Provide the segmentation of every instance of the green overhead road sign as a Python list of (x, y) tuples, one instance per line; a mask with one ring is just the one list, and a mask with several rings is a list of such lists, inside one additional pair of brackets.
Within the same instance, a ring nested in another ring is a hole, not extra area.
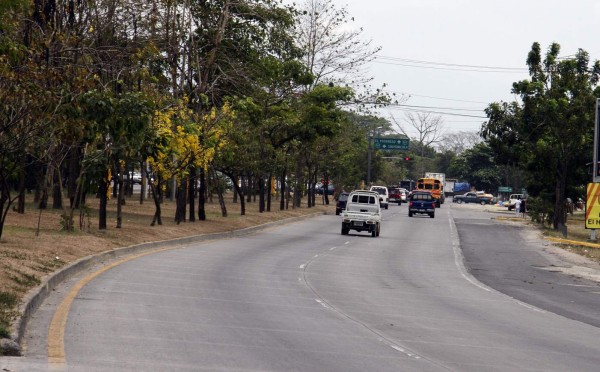
[(374, 138), (374, 148), (380, 150), (409, 150), (409, 138)]
[(502, 186), (498, 187), (498, 192), (507, 192), (509, 193), (513, 191), (513, 188), (508, 186)]

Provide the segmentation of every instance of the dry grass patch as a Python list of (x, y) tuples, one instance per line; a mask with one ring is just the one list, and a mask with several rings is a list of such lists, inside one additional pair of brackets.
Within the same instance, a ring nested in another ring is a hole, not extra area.
[[(559, 244), (566, 250), (581, 255), (596, 261), (600, 262), (600, 231), (597, 232), (597, 236), (598, 240), (595, 242), (590, 241), (591, 230), (585, 228), (585, 214), (581, 211), (577, 211), (572, 215), (568, 215), (567, 224), (567, 235), (566, 239), (586, 243), (595, 243), (599, 244), (598, 248), (588, 246), (568, 244)], [(544, 228), (543, 233), (545, 236), (557, 238), (564, 238), (561, 232), (548, 228)]]

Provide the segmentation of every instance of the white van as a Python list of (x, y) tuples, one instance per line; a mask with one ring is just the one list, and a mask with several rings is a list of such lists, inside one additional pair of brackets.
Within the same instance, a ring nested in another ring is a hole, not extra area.
[(513, 211), (511, 210), (515, 209), (515, 205), (517, 200), (520, 200), (524, 198), (524, 194), (511, 194), (509, 198), (508, 209), (509, 211)]
[(380, 194), (380, 204), (382, 208), (388, 209), (389, 189), (385, 186), (378, 186), (374, 185), (370, 187), (370, 191), (374, 191)]

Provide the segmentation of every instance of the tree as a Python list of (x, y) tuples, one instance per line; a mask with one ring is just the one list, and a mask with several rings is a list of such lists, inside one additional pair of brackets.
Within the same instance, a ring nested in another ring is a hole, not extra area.
[(600, 92), (596, 87), (600, 74), (600, 62), (596, 61), (591, 67), (588, 53), (581, 49), (571, 58), (559, 58), (560, 44), (552, 43), (543, 59), (539, 43), (534, 43), (527, 59), (531, 79), (514, 82), (512, 92), (520, 96), (522, 104), (514, 103), (491, 104), (486, 111), (490, 120), (482, 127), (482, 136), (497, 154), (497, 158), (507, 164), (514, 163), (527, 173), (527, 189), (530, 194), (544, 199), (554, 205), (551, 215), (553, 229), (558, 230), (565, 222), (564, 202), (567, 189), (586, 182), (585, 164), (590, 162), (593, 140), (595, 98)]
[(484, 190), (490, 192), (497, 189), (500, 184), (502, 172), (501, 168), (495, 163), (495, 158), (494, 153), (491, 147), (484, 143), (480, 143), (465, 151), (453, 159), (449, 167), (448, 173), (455, 175), (456, 178), (468, 180), (470, 184), (478, 190)]
[(470, 148), (483, 141), (481, 135), (476, 131), (460, 131), (458, 132), (446, 133), (441, 137), (437, 147), (441, 152), (450, 151), (455, 154), (459, 154)]
[[(443, 137), (443, 120), (441, 116), (428, 113), (420, 113), (414, 114), (409, 112), (405, 114), (405, 123), (418, 133), (413, 145), (418, 147), (418, 152), (420, 155), (420, 169), (421, 177), (425, 172), (425, 157), (426, 149), (432, 145), (439, 142)], [(397, 129), (402, 133), (408, 137), (407, 131), (394, 119)]]
[(372, 41), (363, 39), (363, 29), (351, 29), (347, 26), (355, 19), (347, 13), (346, 8), (337, 9), (333, 4), (332, 0), (305, 0), (300, 11), (296, 38), (301, 49), (305, 52), (304, 61), (310, 72), (315, 76), (315, 81), (308, 87), (309, 91), (319, 84), (330, 83), (337, 85), (348, 85), (356, 87), (370, 80), (363, 72), (363, 66), (372, 60), (381, 48), (372, 46)]

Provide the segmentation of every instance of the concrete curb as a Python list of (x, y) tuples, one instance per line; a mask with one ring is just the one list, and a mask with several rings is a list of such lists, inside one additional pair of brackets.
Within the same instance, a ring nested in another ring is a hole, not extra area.
[[(20, 315), (11, 327), (11, 340), (21, 345), (29, 321), (36, 311), (49, 295), (59, 284), (77, 274), (97, 264), (108, 261), (144, 252), (148, 252), (165, 248), (174, 248), (178, 246), (210, 240), (231, 238), (249, 235), (268, 228), (286, 224), (326, 214), (326, 212), (318, 212), (306, 215), (288, 218), (242, 229), (219, 233), (203, 234), (169, 240), (144, 243), (116, 249), (85, 257), (74, 262), (47, 277), (41, 285), (32, 289), (24, 296), (22, 305), (19, 310)], [(4, 351), (0, 350), (0, 357)]]

